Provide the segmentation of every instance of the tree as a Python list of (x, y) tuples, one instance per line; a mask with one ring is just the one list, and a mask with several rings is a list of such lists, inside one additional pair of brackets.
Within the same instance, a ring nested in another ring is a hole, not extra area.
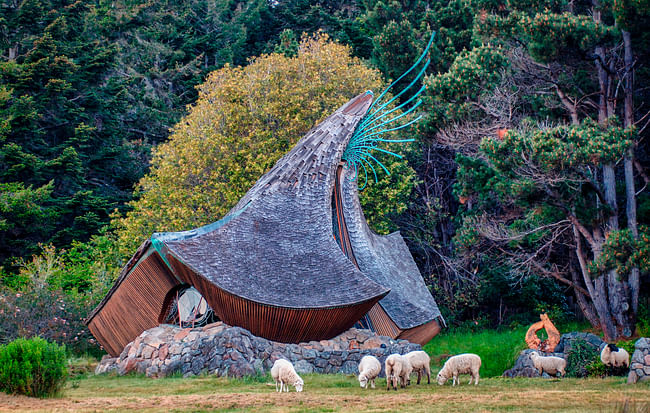
[(59, 246), (69, 245), (74, 240), (84, 240), (108, 222), (110, 211), (130, 198), (131, 185), (141, 175), (143, 168), (136, 160), (140, 151), (140, 145), (127, 143), (120, 131), (120, 116), (126, 111), (120, 84), (106, 78), (115, 63), (116, 48), (105, 40), (99, 22), (101, 12), (90, 3), (63, 0), (41, 1), (28, 0), (21, 2), (4, 2), (0, 10), (0, 117), (0, 197), (5, 201), (0, 210), (0, 265), (12, 267), (13, 257), (25, 257), (38, 251), (38, 243), (54, 243)]
[[(281, 54), (262, 55), (245, 67), (226, 66), (212, 73), (199, 90), (199, 98), (188, 114), (175, 127), (169, 141), (155, 150), (151, 172), (138, 183), (139, 199), (131, 203), (132, 211), (116, 221), (123, 251), (127, 255), (145, 238), (158, 231), (175, 231), (189, 229), (220, 219), (266, 171), (312, 127), (352, 97), (368, 89), (379, 90), (381, 85), (379, 73), (363, 66), (359, 60), (350, 57), (350, 48), (329, 41), (327, 35), (321, 34), (313, 38), (303, 37), (296, 57), (287, 57)], [(379, 221), (382, 214), (384, 207), (373, 209), (373, 216)], [(406, 170), (399, 178), (406, 183), (413, 178)], [(398, 190), (410, 192), (410, 185), (397, 185)]]
[[(501, 83), (510, 88), (533, 91), (533, 97), (521, 99), (521, 92), (512, 100), (504, 99), (512, 116), (507, 119), (494, 118), (495, 125), (511, 129), (506, 133), (496, 133), (482, 139), (469, 139), (474, 148), (456, 157), (459, 163), (457, 196), (467, 204), (457, 238), (460, 246), (467, 249), (466, 255), (476, 252), (506, 264), (515, 279), (533, 274), (552, 277), (573, 288), (579, 305), (592, 324), (601, 327), (608, 341), (633, 334), (640, 279), (618, 271), (625, 268), (633, 274), (634, 265), (643, 265), (643, 254), (630, 254), (630, 247), (648, 251), (642, 242), (648, 236), (637, 234), (631, 242), (619, 229), (624, 217), (618, 207), (620, 200), (616, 190), (617, 163), (625, 157), (631, 159), (638, 136), (629, 114), (622, 125), (617, 119), (623, 105), (633, 112), (630, 104), (616, 105), (621, 99), (616, 86), (630, 76), (630, 60), (624, 61), (616, 50), (626, 42), (615, 24), (615, 12), (609, 5), (560, 2), (537, 5), (494, 5), (485, 1), (482, 22), (475, 33), (476, 40), (506, 45), (511, 70), (503, 72)], [(626, 233), (636, 226), (634, 208), (634, 181), (628, 161), (626, 185), (633, 187), (626, 192), (628, 207)], [(495, 94), (483, 92), (454, 110), (472, 109)], [(534, 109), (539, 103), (539, 95), (547, 99), (544, 119)], [(452, 128), (443, 125), (441, 136), (453, 136)], [(431, 83), (435, 91), (441, 92), (436, 79), (444, 80), (442, 74)], [(463, 114), (463, 130), (472, 124)], [(614, 247), (614, 240), (627, 240), (618, 247)], [(628, 96), (635, 92), (629, 86), (625, 91)], [(618, 260), (608, 255), (619, 252)]]

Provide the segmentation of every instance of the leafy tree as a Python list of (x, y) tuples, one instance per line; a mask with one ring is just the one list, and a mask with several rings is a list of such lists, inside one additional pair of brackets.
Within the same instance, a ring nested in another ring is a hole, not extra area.
[[(144, 239), (156, 231), (173, 231), (189, 229), (220, 219), (266, 171), (312, 127), (352, 97), (368, 89), (380, 89), (381, 82), (377, 72), (367, 68), (357, 59), (350, 57), (350, 48), (329, 41), (327, 35), (321, 34), (313, 38), (303, 37), (296, 57), (287, 57), (281, 54), (262, 55), (245, 67), (227, 66), (212, 73), (199, 90), (199, 98), (189, 113), (175, 128), (170, 140), (157, 148), (154, 155), (151, 172), (141, 180), (138, 186), (139, 199), (131, 203), (132, 210), (124, 217), (116, 220), (122, 251), (128, 255)], [(396, 174), (386, 179), (399, 179), (396, 197), (404, 197), (401, 192), (410, 192), (409, 182), (413, 177), (405, 170), (403, 174)], [(378, 202), (370, 214), (375, 222), (381, 222), (389, 207)], [(386, 194), (379, 191), (374, 194), (382, 199)], [(387, 230), (388, 224), (379, 224), (380, 229)], [(398, 165), (397, 170), (406, 169)]]

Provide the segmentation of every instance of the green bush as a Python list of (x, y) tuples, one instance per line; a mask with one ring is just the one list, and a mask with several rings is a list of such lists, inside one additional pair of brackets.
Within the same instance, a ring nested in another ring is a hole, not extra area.
[(572, 343), (567, 355), (567, 362), (566, 375), (569, 377), (586, 377), (592, 375), (602, 375), (602, 367), (598, 366), (599, 362), (601, 364), (599, 357), (599, 353), (592, 346), (582, 339), (575, 339)]
[(65, 383), (67, 376), (65, 347), (47, 341), (39, 337), (28, 339), (20, 338), (0, 348), (0, 390), (12, 394), (22, 394), (33, 397), (46, 397), (56, 395)]

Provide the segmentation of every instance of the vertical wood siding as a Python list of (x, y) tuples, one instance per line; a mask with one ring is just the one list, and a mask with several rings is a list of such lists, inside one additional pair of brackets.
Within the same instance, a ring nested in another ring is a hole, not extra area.
[(106, 351), (113, 356), (119, 355), (125, 346), (145, 330), (157, 326), (167, 293), (180, 283), (175, 279), (157, 253), (153, 253), (146, 258), (129, 273), (102, 308), (95, 314), (88, 324), (89, 329)]

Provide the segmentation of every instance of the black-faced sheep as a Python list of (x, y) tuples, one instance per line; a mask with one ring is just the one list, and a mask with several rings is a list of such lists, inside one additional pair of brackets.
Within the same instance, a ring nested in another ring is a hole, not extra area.
[(426, 373), (427, 377), (427, 383), (430, 384), (430, 357), (426, 352), (422, 351), (413, 351), (404, 355), (409, 361), (413, 370), (417, 372), (418, 376), (417, 380), (417, 384), (420, 384), (421, 379), (422, 375)]
[[(304, 382), (300, 376), (296, 372), (291, 362), (284, 359), (277, 359), (271, 369), (271, 374), (275, 382), (277, 392), (282, 392), (283, 388), (287, 393), (289, 390), (289, 385), (293, 385), (298, 393), (303, 390)], [(278, 390), (278, 384), (280, 385)]]
[(613, 344), (607, 344), (602, 350), (600, 356), (602, 363), (608, 366), (619, 367), (623, 366), (629, 367), (629, 354), (624, 348), (619, 348)]
[(455, 386), (458, 381), (458, 374), (471, 374), (469, 384), (471, 384), (473, 379), (476, 386), (479, 380), (479, 371), (481, 364), (481, 360), (479, 356), (475, 354), (467, 353), (454, 356), (447, 360), (443, 367), (437, 375), (437, 381), (439, 385), (443, 385), (449, 378), (453, 378), (453, 386)]
[(361, 387), (366, 389), (368, 386), (368, 382), (370, 382), (372, 388), (375, 389), (375, 379), (379, 374), (381, 370), (381, 365), (378, 359), (371, 355), (365, 355), (361, 360), (358, 367), (359, 371), (358, 379)]
[(540, 375), (544, 372), (548, 373), (549, 375), (554, 376), (559, 372), (563, 377), (565, 374), (566, 364), (566, 360), (562, 358), (553, 356), (542, 356), (536, 352), (531, 352), (530, 358), (534, 366), (538, 371)]

